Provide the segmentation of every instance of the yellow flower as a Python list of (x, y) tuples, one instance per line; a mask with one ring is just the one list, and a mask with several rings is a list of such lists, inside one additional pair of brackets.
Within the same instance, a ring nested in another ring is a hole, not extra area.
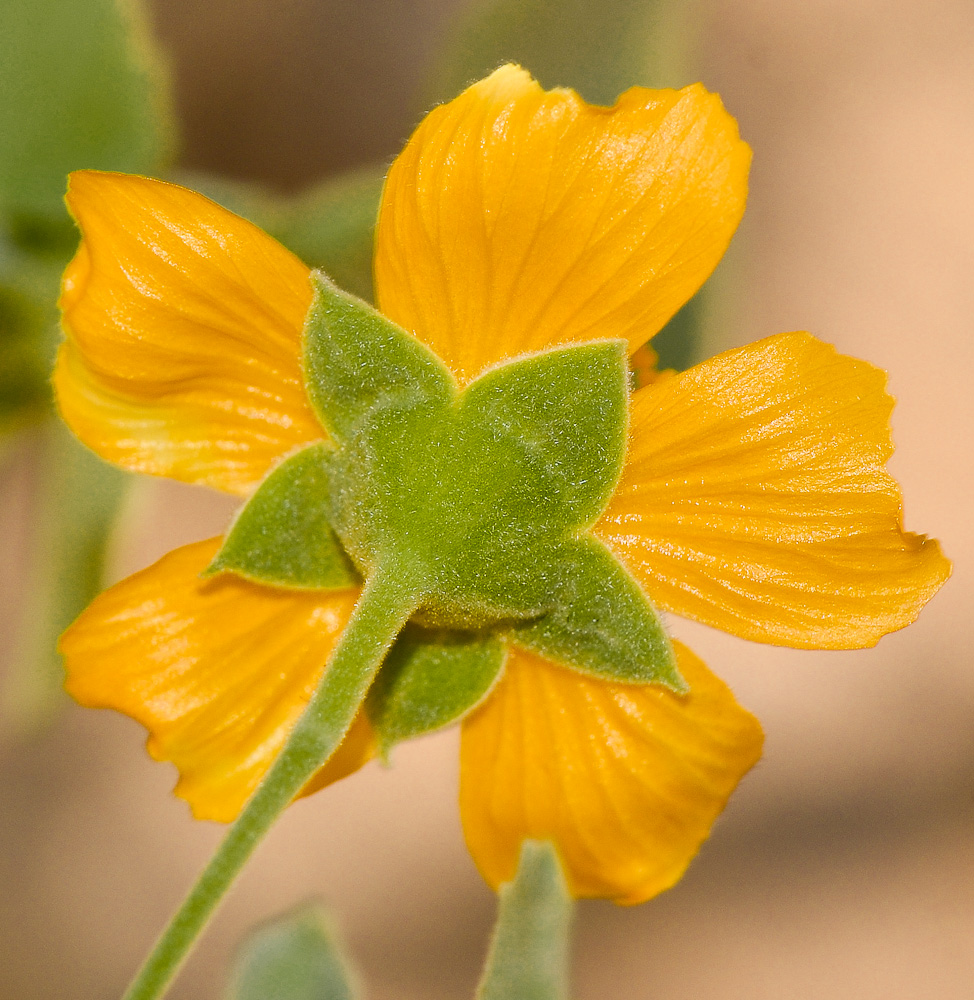
[[(725, 250), (743, 212), (750, 153), (718, 98), (696, 85), (680, 91), (629, 90), (613, 108), (589, 107), (569, 90), (542, 91), (522, 69), (507, 65), (427, 116), (389, 172), (378, 220), (375, 277), (379, 310), (437, 352), (462, 385), (515, 356), (588, 340), (623, 338), (633, 351), (654, 335), (705, 280)], [(656, 379), (639, 359), (639, 388), (631, 394), (628, 457), (619, 485), (594, 530), (661, 609), (758, 641), (805, 648), (858, 648), (912, 621), (950, 572), (936, 544), (901, 530), (899, 491), (883, 467), (891, 452), (884, 374), (803, 334), (791, 332), (720, 355), (686, 372)], [(255, 227), (188, 190), (139, 177), (81, 171), (72, 177), (67, 201), (84, 237), (62, 285), (65, 339), (54, 378), (63, 417), (85, 443), (119, 466), (248, 495), (282, 456), (326, 436), (306, 398), (300, 358), (302, 326), (313, 296), (307, 267)], [(523, 837), (553, 840), (573, 893), (639, 903), (675, 883), (737, 783), (761, 755), (761, 727), (694, 655), (674, 644), (689, 692), (591, 679), (510, 644), (502, 678), (462, 725), (460, 806), (470, 852), (491, 886), (512, 878)], [(70, 691), (82, 704), (120, 709), (150, 729), (149, 752), (179, 768), (178, 792), (201, 818), (230, 821), (256, 787), (309, 699), (358, 596), (356, 591), (296, 591), (259, 585), (229, 574), (201, 580), (220, 539), (181, 548), (99, 597), (62, 638)], [(368, 719), (361, 713), (336, 755), (304, 790), (309, 792), (356, 769), (375, 753)]]

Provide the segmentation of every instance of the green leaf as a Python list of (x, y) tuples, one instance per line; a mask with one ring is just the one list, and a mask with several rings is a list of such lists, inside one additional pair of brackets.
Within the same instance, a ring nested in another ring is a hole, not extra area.
[(344, 589), (359, 584), (359, 578), (338, 543), (329, 523), (331, 445), (321, 443), (309, 446), (287, 459), (266, 478), (238, 514), (221, 548), (205, 572), (207, 576), (224, 571), (231, 571), (258, 582), (272, 585), (308, 589)]
[(355, 978), (344, 955), (331, 920), (326, 912), (317, 905), (307, 905), (255, 932), (242, 947), (233, 972), (226, 1000), (352, 1000), (359, 994), (354, 985)]
[(567, 543), (559, 553), (564, 582), (552, 611), (536, 620), (513, 628), (508, 634), (513, 642), (554, 661), (595, 676), (622, 682), (663, 684), (679, 692), (688, 690), (677, 669), (673, 649), (656, 611), (636, 582), (597, 539), (589, 537)]
[(487, 75), (501, 63), (512, 61), (524, 65), (545, 87), (570, 86), (591, 102), (611, 104), (620, 93), (634, 84), (649, 86), (678, 86), (691, 82), (685, 72), (688, 17), (685, 5), (669, 0), (480, 0), (465, 7), (445, 45), (429, 89), (430, 103), (450, 99), (471, 82)]
[(63, 697), (63, 670), (56, 648), (59, 635), (101, 590), (106, 547), (129, 481), (127, 474), (108, 464), (77, 442), (59, 420), (49, 420), (39, 434), (37, 457), (41, 465), (40, 509), (31, 546), (31, 574), (25, 606), (27, 610), (15, 656), (4, 687), (4, 713), (11, 727), (27, 731), (43, 722)]
[(568, 994), (569, 938), (572, 904), (555, 850), (549, 842), (524, 841), (522, 847), (518, 870), (514, 881), (501, 886), (498, 918), (483, 975), (477, 991), (477, 1000), (565, 1000)]
[(47, 328), (51, 321), (50, 308), (14, 287), (0, 285), (0, 432), (4, 432), (31, 418), (37, 418), (47, 413), (50, 402), (49, 370), (50, 364), (45, 342)]
[(370, 167), (328, 181), (299, 196), (291, 202), (278, 223), (268, 231), (309, 265), (325, 272), (341, 287), (369, 301), (372, 297), (373, 237), (386, 168)]
[(658, 366), (659, 370), (672, 369), (683, 371), (696, 363), (701, 338), (701, 334), (706, 318), (706, 303), (712, 299), (714, 294), (713, 285), (708, 283), (682, 307), (650, 342), (652, 348), (658, 354)]
[(4, 0), (0, 49), (0, 210), (18, 241), (62, 251), (71, 227), (62, 203), (66, 173), (82, 167), (148, 173), (159, 172), (169, 155), (173, 136), (168, 116), (169, 97), (161, 70), (141, 22), (141, 11), (131, 0), (123, 5), (115, 0)]
[(373, 237), (386, 166), (372, 166), (331, 178), (293, 197), (283, 197), (270, 194), (253, 185), (197, 174), (180, 175), (179, 181), (209, 196), (222, 205), (253, 222), (286, 246), (307, 264), (328, 274), (337, 285), (366, 300), (372, 299)]
[(370, 692), (366, 707), (383, 751), (388, 751), (394, 744), (444, 727), (458, 720), (484, 699), (495, 681), (504, 663), (505, 655), (502, 642), (493, 635), (443, 630), (428, 630), (410, 624), (390, 652)]
[(304, 361), (309, 397), (321, 420), (340, 442), (349, 439), (375, 408), (407, 407), (429, 401), (445, 404), (455, 391), (451, 375), (431, 351), (363, 301), (343, 291), (320, 272), (314, 275), (315, 296), (305, 328)]

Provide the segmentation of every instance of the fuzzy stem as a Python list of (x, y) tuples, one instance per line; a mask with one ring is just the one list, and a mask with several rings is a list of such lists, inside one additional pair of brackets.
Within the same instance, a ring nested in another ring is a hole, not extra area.
[(419, 590), (408, 576), (391, 567), (377, 570), (369, 579), (358, 604), (329, 661), (320, 684), (273, 766), (244, 808), (153, 949), (125, 995), (123, 1000), (154, 1000), (163, 994), (189, 953), (194, 942), (241, 869), (275, 821), (316, 771), (328, 760), (346, 734), (390, 646), (419, 603)]
[(546, 842), (524, 841), (515, 880), (500, 887), (498, 917), (476, 1000), (566, 1000), (568, 992), (569, 936), (573, 906), (554, 846)]

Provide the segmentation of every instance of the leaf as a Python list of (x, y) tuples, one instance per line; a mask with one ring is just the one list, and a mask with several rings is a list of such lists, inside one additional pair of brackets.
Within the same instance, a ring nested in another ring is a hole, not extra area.
[(46, 331), (51, 322), (50, 309), (15, 287), (0, 285), (0, 433), (6, 432), (27, 420), (45, 415), (50, 404), (49, 365), (48, 353), (45, 349)]
[(502, 642), (493, 635), (442, 630), (428, 630), (410, 624), (401, 635), (387, 657), (370, 693), (366, 706), (369, 717), (384, 752), (388, 751), (394, 744), (444, 727), (460, 719), (485, 698), (503, 666), (505, 656)]
[(672, 369), (683, 372), (697, 362), (702, 330), (705, 324), (707, 303), (714, 298), (714, 286), (709, 282), (699, 291), (677, 312), (651, 341), (652, 349), (658, 354), (658, 370)]
[(268, 231), (310, 266), (323, 270), (341, 287), (366, 300), (372, 299), (372, 273), (373, 237), (386, 168), (370, 167), (328, 181), (293, 199), (279, 222)]
[(322, 421), (340, 442), (351, 437), (375, 408), (404, 407), (428, 401), (446, 403), (454, 393), (452, 377), (436, 356), (427, 348), (363, 301), (343, 291), (320, 272), (314, 275), (315, 296), (305, 327), (304, 361), (309, 398)]
[(506, 61), (523, 64), (546, 87), (569, 86), (591, 102), (612, 104), (618, 94), (634, 84), (650, 86), (677, 86), (691, 82), (685, 75), (686, 6), (669, 0), (481, 0), (463, 10), (447, 41), (429, 87), (430, 103), (450, 99), (468, 84), (484, 76)]
[(549, 843), (526, 840), (523, 844), (517, 873), (514, 881), (501, 886), (499, 894), (499, 914), (482, 978), (477, 991), (477, 1000), (565, 1000), (568, 993), (568, 953), (572, 904), (554, 847)]
[(657, 613), (635, 580), (597, 539), (590, 536), (578, 541), (572, 540), (561, 549), (559, 562), (564, 582), (552, 611), (536, 620), (515, 627), (508, 633), (513, 642), (558, 663), (597, 677), (632, 683), (661, 683), (680, 693), (688, 690), (677, 669), (674, 651)]
[(41, 467), (40, 512), (31, 546), (31, 574), (17, 649), (4, 689), (4, 713), (11, 727), (28, 730), (41, 723), (63, 698), (61, 661), (56, 649), (58, 637), (101, 589), (107, 542), (130, 480), (127, 474), (108, 464), (78, 443), (59, 420), (49, 420), (43, 429), (38, 454)]
[(170, 154), (172, 138), (166, 82), (141, 23), (141, 11), (131, 0), (123, 6), (115, 0), (4, 0), (0, 52), (0, 211), (18, 242), (64, 251), (76, 239), (62, 202), (66, 173), (82, 167), (145, 173), (158, 172)]
[(329, 523), (331, 445), (322, 443), (309, 446), (287, 459), (268, 476), (240, 511), (223, 544), (204, 575), (230, 571), (264, 584), (307, 589), (347, 589), (361, 582), (338, 543)]
[(311, 904), (300, 908), (255, 932), (244, 944), (236, 961), (226, 1000), (353, 1000), (359, 994), (331, 920), (321, 907)]

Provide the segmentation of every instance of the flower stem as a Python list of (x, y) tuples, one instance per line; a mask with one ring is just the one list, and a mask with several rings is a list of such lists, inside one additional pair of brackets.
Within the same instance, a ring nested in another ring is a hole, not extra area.
[(125, 995), (123, 1000), (153, 1000), (161, 996), (189, 953), (194, 942), (241, 869), (279, 815), (339, 745), (352, 722), (390, 646), (419, 603), (419, 590), (414, 580), (394, 567), (378, 568), (368, 580), (358, 604), (329, 661), (320, 684), (273, 766), (244, 808), (153, 949)]
[(498, 916), (483, 975), (475, 1000), (566, 1000), (568, 988), (569, 935), (573, 906), (555, 849), (550, 843), (526, 840), (523, 844), (515, 880), (500, 887)]

